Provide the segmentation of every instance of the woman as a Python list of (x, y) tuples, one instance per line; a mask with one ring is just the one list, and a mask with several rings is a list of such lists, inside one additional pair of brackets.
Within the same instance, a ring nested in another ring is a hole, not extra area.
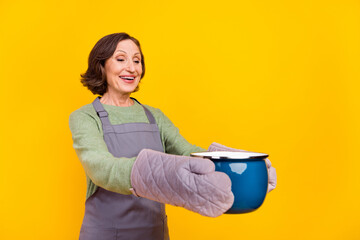
[[(87, 72), (82, 75), (82, 82), (92, 93), (101, 95), (92, 102), (71, 113), (69, 123), (74, 143), (73, 145), (86, 173), (87, 179), (87, 190), (84, 219), (80, 233), (80, 240), (135, 239), (169, 239), (164, 203), (180, 206), (205, 216), (217, 217), (232, 207), (234, 197), (231, 191), (231, 181), (226, 174), (214, 171), (214, 164), (209, 160), (189, 157), (191, 152), (199, 152), (207, 150), (188, 143), (180, 134), (178, 130), (166, 116), (158, 109), (142, 104), (129, 95), (139, 90), (139, 84), (145, 73), (144, 57), (138, 40), (125, 33), (116, 33), (105, 36), (96, 43), (89, 56)], [(237, 150), (213, 143), (208, 150)]]

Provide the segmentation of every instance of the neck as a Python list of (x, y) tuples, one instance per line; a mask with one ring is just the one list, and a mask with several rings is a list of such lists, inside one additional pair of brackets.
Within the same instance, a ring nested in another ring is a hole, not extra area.
[(134, 101), (130, 98), (130, 94), (116, 94), (109, 92), (107, 92), (101, 97), (100, 102), (104, 104), (117, 106), (126, 107), (130, 106), (134, 104)]

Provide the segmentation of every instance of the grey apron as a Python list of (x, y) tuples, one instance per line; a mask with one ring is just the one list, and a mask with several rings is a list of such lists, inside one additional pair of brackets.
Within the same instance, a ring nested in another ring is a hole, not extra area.
[[(124, 195), (106, 190), (98, 186), (96, 192), (86, 200), (85, 207), (85, 213), (80, 233), (80, 240), (158, 240), (169, 239), (167, 224), (167, 218), (165, 212), (165, 205), (161, 203), (132, 195)], [(141, 105), (144, 109), (150, 123), (129, 123), (117, 125), (111, 125), (106, 111), (103, 107), (98, 96), (92, 103), (97, 113), (101, 120), (105, 141), (109, 151), (115, 157), (125, 157), (129, 158), (137, 156), (142, 149), (146, 148), (164, 152), (158, 127), (152, 114), (147, 108)], [(138, 102), (135, 98), (132, 99)]]

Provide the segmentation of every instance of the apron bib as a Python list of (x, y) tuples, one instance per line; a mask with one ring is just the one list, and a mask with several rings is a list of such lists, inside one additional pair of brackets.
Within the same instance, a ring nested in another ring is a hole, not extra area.
[[(165, 205), (161, 203), (132, 195), (125, 195), (109, 191), (98, 186), (96, 192), (85, 201), (85, 213), (80, 233), (80, 240), (169, 240), (167, 222), (167, 218), (165, 212)], [(142, 105), (134, 98), (131, 99), (138, 102), (143, 108), (150, 123), (128, 123), (116, 125), (111, 125), (106, 111), (100, 101), (100, 97), (97, 97), (92, 103), (102, 123), (104, 138), (109, 151), (114, 157), (136, 157), (141, 150), (145, 148), (154, 150), (164, 152), (158, 127), (154, 118), (150, 111)]]

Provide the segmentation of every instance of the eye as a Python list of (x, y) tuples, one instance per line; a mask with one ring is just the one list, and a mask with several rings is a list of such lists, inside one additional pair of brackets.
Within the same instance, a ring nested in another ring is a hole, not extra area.
[(138, 64), (141, 62), (138, 60), (133, 61)]
[(124, 61), (124, 59), (117, 59), (117, 61)]

